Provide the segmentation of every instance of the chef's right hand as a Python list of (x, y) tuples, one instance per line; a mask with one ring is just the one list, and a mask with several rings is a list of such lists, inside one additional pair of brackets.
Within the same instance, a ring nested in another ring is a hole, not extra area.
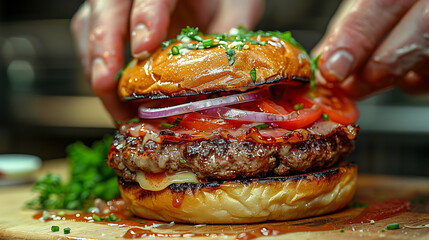
[(122, 103), (118, 98), (116, 92), (117, 84), (114, 80), (116, 73), (122, 69), (124, 62), (124, 46), (127, 40), (131, 40), (131, 52), (134, 57), (145, 58), (159, 47), (161, 42), (167, 38), (175, 37), (185, 26), (197, 27), (204, 32), (227, 32), (230, 28), (240, 25), (250, 29), (254, 27), (262, 14), (264, 5), (263, 0), (190, 0), (88, 0), (80, 8), (73, 18), (71, 26), (86, 76), (90, 81), (93, 90), (101, 99), (107, 109), (115, 120), (124, 120), (134, 117), (137, 113), (136, 106)]
[(429, 0), (356, 0), (346, 2), (336, 14), (323, 40), (313, 53), (322, 53), (319, 63), (319, 68), (327, 84), (333, 84), (339, 86), (347, 93), (357, 99), (370, 95), (384, 89), (399, 85), (406, 91), (416, 93), (429, 91)]

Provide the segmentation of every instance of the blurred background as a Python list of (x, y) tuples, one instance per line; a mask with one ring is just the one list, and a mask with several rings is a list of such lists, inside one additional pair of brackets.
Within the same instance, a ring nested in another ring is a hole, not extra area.
[[(0, 1), (0, 153), (22, 153), (38, 155), (44, 160), (64, 157), (66, 146), (78, 140), (88, 144), (106, 135), (114, 133), (113, 124), (99, 100), (93, 95), (80, 67), (69, 28), (70, 20), (83, 1), (77, 0), (60, 1), (56, 0), (45, 0), (37, 1), (24, 0), (20, 1)], [(429, 176), (429, 95), (421, 96), (409, 96), (396, 89), (392, 90), (359, 102), (361, 131), (356, 144), (356, 149), (350, 158), (359, 164), (360, 172), (402, 175)], [(309, 50), (320, 40), (331, 17), (339, 5), (339, 0), (320, 1), (314, 0), (268, 0), (263, 18), (256, 29), (269, 30), (291, 30), (295, 38)]]

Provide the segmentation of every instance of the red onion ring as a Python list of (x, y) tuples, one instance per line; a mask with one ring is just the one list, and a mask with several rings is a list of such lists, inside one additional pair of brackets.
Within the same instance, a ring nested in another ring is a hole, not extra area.
[(231, 95), (210, 99), (187, 103), (169, 107), (161, 108), (148, 108), (142, 105), (139, 106), (138, 113), (139, 117), (143, 119), (154, 119), (183, 114), (191, 112), (201, 111), (209, 109), (217, 109), (217, 108), (236, 104), (254, 101), (263, 98), (267, 96), (267, 92), (265, 89), (260, 91), (255, 91), (238, 94)]
[[(232, 120), (236, 120), (254, 122), (261, 122), (265, 123), (270, 122), (286, 122), (297, 117), (299, 113), (298, 111), (294, 111), (286, 115), (270, 114), (271, 113), (257, 112), (244, 110), (236, 109), (225, 107), (219, 107), (202, 111), (204, 114), (219, 118), (227, 119)], [(319, 108), (315, 103), (310, 109)]]

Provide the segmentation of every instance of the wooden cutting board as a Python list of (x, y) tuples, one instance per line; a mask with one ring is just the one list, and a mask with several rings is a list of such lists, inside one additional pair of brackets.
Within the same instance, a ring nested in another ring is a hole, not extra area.
[[(429, 178), (405, 178), (375, 175), (360, 175), (358, 181), (358, 188), (353, 202), (370, 203), (383, 199), (396, 198), (415, 199), (412, 210), (374, 223), (352, 224), (342, 225), (343, 232), (338, 229), (326, 231), (302, 232), (295, 232), (276, 236), (276, 239), (334, 239), (338, 238), (349, 239), (429, 239), (429, 228), (417, 229), (404, 228), (404, 225), (422, 225), (429, 224)], [(0, 239), (120, 239), (132, 227), (113, 225), (114, 226), (91, 223), (68, 221), (58, 221), (42, 222), (31, 217), (37, 212), (23, 209), (25, 202), (35, 196), (31, 191), (31, 185), (22, 185), (0, 188)], [(364, 209), (360, 207), (350, 207), (341, 211), (324, 216), (294, 221), (241, 225), (202, 225), (176, 224), (172, 227), (151, 229), (152, 231), (166, 234), (177, 233), (212, 233), (224, 239), (235, 239), (239, 232), (248, 232), (265, 227), (273, 227), (295, 225), (318, 225), (328, 223), (337, 223), (359, 214)], [(52, 161), (46, 163), (40, 175), (48, 171), (63, 174), (67, 172), (65, 161)], [(389, 223), (400, 223), (401, 229), (381, 231)], [(51, 232), (51, 225), (57, 225), (62, 229), (58, 232)], [(63, 234), (64, 227), (72, 228), (70, 234)], [(192, 239), (208, 239), (214, 237), (193, 237)], [(263, 237), (267, 239), (271, 237)]]

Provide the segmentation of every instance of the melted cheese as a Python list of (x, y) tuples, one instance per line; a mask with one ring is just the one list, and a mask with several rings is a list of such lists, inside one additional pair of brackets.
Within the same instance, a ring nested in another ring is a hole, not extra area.
[(188, 171), (184, 171), (170, 174), (164, 172), (160, 173), (145, 173), (139, 170), (136, 175), (136, 180), (143, 189), (151, 191), (160, 191), (164, 189), (173, 183), (190, 183), (188, 182), (197, 183), (199, 182), (194, 173)]

